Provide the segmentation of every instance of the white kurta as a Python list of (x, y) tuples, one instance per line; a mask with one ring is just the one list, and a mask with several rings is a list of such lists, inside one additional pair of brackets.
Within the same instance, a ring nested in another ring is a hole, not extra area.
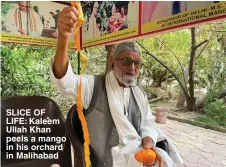
[[(36, 12), (32, 11), (34, 15), (34, 17), (36, 21), (36, 30), (35, 32), (30, 30), (30, 27), (28, 23), (28, 16), (26, 12), (21, 11), (21, 18), (22, 28), (26, 34), (28, 31), (30, 35), (35, 36), (41, 36), (41, 34), (43, 30), (43, 25), (41, 21), (40, 17)], [(7, 14), (5, 20), (4, 25), (5, 25), (7, 30), (11, 33), (16, 34), (20, 34), (20, 32), (18, 32), (18, 27), (16, 25), (14, 17), (15, 9), (10, 9)]]
[[(50, 73), (51, 78), (54, 84), (61, 94), (70, 98), (74, 101), (77, 93), (78, 84), (80, 79), (80, 76), (73, 73), (72, 68), (69, 61), (69, 65), (66, 73), (64, 77), (60, 79), (56, 79), (51, 68)], [(88, 108), (92, 98), (93, 93), (94, 81), (94, 76), (90, 75), (82, 75), (82, 94), (83, 106), (86, 110)], [(148, 136), (150, 136), (153, 140), (153, 141), (155, 145), (158, 137), (158, 134), (155, 129), (150, 127), (151, 126), (144, 126), (143, 130), (142, 128), (141, 130), (142, 138)], [(153, 120), (153, 117), (145, 117), (147, 125)], [(53, 59), (52, 59), (51, 63), (51, 67), (52, 67)], [(151, 113), (150, 111), (149, 114)]]
[[(141, 139), (149, 135), (153, 140), (154, 145), (159, 141), (167, 139), (170, 149), (170, 156), (164, 151), (160, 149), (155, 148), (159, 153), (162, 157), (165, 164), (164, 167), (175, 167), (174, 162), (179, 164), (183, 163), (181, 157), (172, 143), (154, 124), (153, 116), (148, 104), (148, 100), (146, 99), (139, 108), (142, 108), (142, 112), (143, 111), (141, 115), (142, 119), (141, 123), (142, 125), (140, 131), (142, 136), (137, 136), (137, 134), (134, 134), (132, 139), (135, 139), (134, 141), (130, 142), (131, 136), (130, 131), (126, 131), (120, 132), (120, 129), (116, 129), (120, 136), (118, 137), (123, 136), (119, 142), (120, 143), (126, 143), (130, 145), (124, 147), (123, 152), (121, 152), (120, 147), (122, 146), (117, 146), (112, 148), (112, 152), (114, 167), (142, 167), (143, 165), (135, 160), (134, 157), (135, 152), (139, 150), (141, 145)], [(60, 79), (55, 79), (52, 69), (53, 58), (51, 61), (51, 66), (50, 75), (52, 80), (54, 84), (62, 94), (74, 100), (76, 96), (77, 92), (78, 83), (79, 83), (80, 76), (74, 74), (71, 67), (70, 62), (66, 73), (64, 77)], [(93, 93), (94, 81), (94, 76), (90, 75), (82, 75), (82, 93), (83, 105), (86, 110), (88, 108), (92, 98)], [(139, 146), (131, 150), (130, 144)], [(124, 124), (121, 128), (129, 126), (128, 124)], [(124, 154), (129, 151), (132, 154)], [(117, 122), (113, 119), (116, 124), (121, 122)], [(138, 141), (134, 138), (139, 138)], [(114, 162), (114, 159), (118, 160)], [(156, 167), (157, 165), (159, 163), (156, 163)], [(132, 92), (135, 93), (137, 92)], [(125, 160), (126, 157), (126, 162)]]
[[(114, 122), (119, 136), (119, 144), (112, 148), (113, 167), (142, 167), (144, 164), (137, 162), (134, 155), (138, 151), (142, 149), (142, 139), (147, 136), (153, 136), (158, 138), (159, 136), (158, 132), (158, 128), (154, 126), (153, 116), (149, 107), (147, 96), (141, 90), (138, 86), (134, 85), (130, 86), (137, 104), (140, 110), (141, 114), (141, 123), (140, 128), (141, 134), (139, 135), (133, 126), (128, 120), (124, 112), (123, 95), (121, 89), (115, 76), (112, 71), (106, 75), (106, 79), (105, 83), (106, 87), (108, 100), (111, 113)], [(158, 154), (162, 157), (163, 161), (164, 167), (176, 167), (176, 164), (174, 162), (165, 151), (157, 147), (153, 147)], [(155, 146), (156, 138), (152, 138)], [(159, 165), (157, 162), (155, 166)]]

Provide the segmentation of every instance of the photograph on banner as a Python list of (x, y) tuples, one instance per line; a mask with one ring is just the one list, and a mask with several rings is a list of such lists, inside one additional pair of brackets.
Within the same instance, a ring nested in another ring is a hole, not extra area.
[(213, 1), (143, 1), (142, 4), (142, 8), (141, 25), (142, 23), (141, 31), (142, 33), (146, 33), (171, 27), (202, 20), (204, 19), (216, 17), (226, 14), (225, 7), (225, 2)]
[[(33, 44), (56, 45), (58, 34), (57, 25), (59, 12), (66, 6), (55, 2), (35, 1), (17, 1), (19, 2), (14, 1), (10, 2), (11, 1), (5, 1), (1, 3), (1, 13), (1, 40), (3, 41), (10, 42), (31, 43)], [(71, 39), (73, 40), (73, 36)]]
[(138, 34), (138, 20), (139, 6), (139, 2), (131, 1), (116, 1), (118, 2), (112, 1), (86, 1), (82, 2), (84, 17), (86, 21), (83, 24), (82, 31), (82, 35), (83, 47), (88, 47), (88, 46), (123, 38), (129, 37)]

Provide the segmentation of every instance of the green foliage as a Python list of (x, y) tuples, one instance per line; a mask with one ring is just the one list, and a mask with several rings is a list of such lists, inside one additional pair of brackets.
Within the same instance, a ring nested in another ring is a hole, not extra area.
[(206, 124), (207, 124), (212, 127), (218, 127), (219, 125), (219, 123), (217, 121), (206, 115), (203, 115), (205, 116), (201, 116), (194, 119), (198, 122), (200, 122)]
[(226, 107), (225, 103), (223, 99), (215, 99), (217, 100), (213, 102), (204, 107), (204, 110), (206, 114), (215, 118), (218, 117), (220, 120), (221, 118), (223, 122), (224, 119), (225, 124), (226, 126), (226, 122), (225, 123), (226, 118), (226, 110), (225, 106)]
[[(195, 75), (195, 88), (201, 87), (222, 90), (225, 86), (226, 66), (226, 41), (226, 36), (222, 32), (212, 31), (212, 29), (216, 30), (225, 31), (226, 21), (222, 21), (203, 25), (196, 27), (197, 32), (196, 35), (197, 44), (202, 42), (210, 38), (210, 42), (205, 45), (201, 46), (197, 51), (197, 59), (194, 73)], [(191, 43), (190, 30), (188, 29), (177, 31), (169, 32), (157, 35), (153, 37), (147, 37), (139, 39), (139, 40), (149, 51), (157, 56), (164, 63), (172, 69), (178, 76), (182, 76), (182, 69), (188, 68), (190, 49), (191, 51)], [(164, 68), (150, 56), (145, 54), (141, 48), (144, 66), (141, 70), (141, 74), (148, 83), (152, 79), (153, 81), (162, 82), (166, 80), (166, 76), (167, 74), (165, 68)], [(177, 60), (177, 58), (180, 62), (182, 67), (181, 68)]]
[[(34, 46), (14, 44), (9, 44), (5, 43), (5, 44), (1, 46), (1, 96), (3, 97), (19, 95), (41, 95), (49, 97), (53, 97), (57, 94), (54, 88), (50, 79), (49, 69), (50, 65), (50, 58), (55, 54), (56, 48), (54, 47), (38, 46)], [(77, 73), (78, 69), (77, 68), (77, 52), (69, 48), (69, 55), (71, 64), (74, 72)], [(106, 61), (104, 62), (98, 61), (100, 60), (96, 58), (97, 64), (91, 60), (89, 66), (91, 70), (94, 70), (94, 73), (98, 71), (98, 68), (93, 68), (97, 65), (101, 63), (103, 64), (99, 66), (103, 68)], [(95, 53), (99, 56), (99, 51), (93, 48), (89, 48), (90, 52)]]
[(99, 47), (94, 47), (86, 49), (86, 55), (88, 59), (88, 63), (87, 68), (84, 73), (89, 74), (98, 75), (103, 74), (105, 73), (105, 69), (107, 61), (107, 53), (105, 47), (106, 46), (97, 46)]
[(209, 70), (209, 72), (207, 76), (208, 80), (208, 84), (207, 82), (208, 88), (211, 92), (212, 91), (214, 90), (218, 92), (222, 90), (226, 87), (225, 81), (226, 71), (226, 55), (224, 55), (221, 53), (216, 53), (215, 59), (212, 58), (211, 60), (212, 60), (210, 64), (211, 68), (211, 70)]
[(226, 126), (226, 104), (223, 99), (217, 99), (218, 95), (219, 97), (219, 92), (213, 91), (209, 91), (204, 99), (204, 109), (205, 115), (197, 118), (196, 120), (197, 120), (201, 122), (207, 123), (213, 126)]
[[(225, 49), (224, 51), (225, 46), (224, 42), (226, 38), (225, 36), (218, 32), (213, 32), (208, 36), (212, 35), (212, 39), (208, 45), (200, 56), (197, 62), (197, 69), (196, 78), (200, 81), (198, 86), (206, 87), (208, 92), (204, 99), (204, 111), (206, 114), (205, 118), (200, 118), (204, 121), (211, 120), (210, 122), (213, 122), (218, 125), (226, 126), (226, 105), (223, 100), (217, 99), (219, 95), (226, 87), (225, 81), (226, 71), (226, 54)], [(209, 34), (207, 30), (213, 29), (220, 30), (225, 30), (226, 22), (222, 22), (203, 26), (201, 31), (202, 33), (201, 37), (204, 38)]]
[(7, 2), (1, 2), (1, 15), (4, 16), (6, 15), (10, 8), (11, 8), (12, 4)]
[(211, 123), (209, 124), (215, 125), (226, 126), (226, 103), (221, 99), (215, 99), (215, 101), (211, 102), (206, 105), (205, 104), (204, 110), (206, 114), (206, 115), (197, 119), (198, 120), (202, 122)]
[[(182, 74), (181, 67), (182, 69), (187, 66), (188, 60), (189, 49), (188, 48), (190, 41), (190, 34), (188, 30), (180, 30), (182, 31), (178, 31), (161, 34), (157, 35), (154, 37), (148, 37), (140, 39), (139, 40), (145, 47), (149, 49), (149, 51), (159, 58), (160, 60), (172, 69), (180, 76)], [(143, 78), (149, 78), (149, 80), (147, 79), (145, 80), (149, 83), (152, 78), (153, 82), (157, 82), (157, 86), (162, 84), (161, 83), (165, 81), (166, 81), (167, 75), (168, 75), (165, 68), (157, 62), (150, 56), (143, 52), (141, 48), (144, 67), (141, 71), (141, 75), (142, 75), (146, 76)], [(182, 66), (180, 66), (180, 65), (177, 60), (178, 58)]]
[[(198, 82), (198, 86), (205, 87), (207, 87), (209, 91), (221, 91), (221, 90), (226, 87), (224, 78), (226, 75), (226, 53), (224, 50), (225, 46), (226, 37), (224, 33), (213, 31), (210, 30), (215, 30), (224, 31), (226, 26), (226, 21), (220, 21), (222, 22), (218, 22), (210, 24), (203, 25), (197, 28), (198, 29), (198, 33), (199, 39), (197, 42), (199, 43), (205, 40), (210, 38), (211, 39), (209, 43), (204, 47), (202, 54), (198, 55), (198, 58), (196, 64), (196, 79)], [(203, 49), (201, 46), (199, 50), (198, 49), (198, 54)]]
[(49, 72), (50, 56), (54, 55), (55, 48), (20, 45), (6, 44), (2, 46), (1, 51), (1, 96), (28, 95), (38, 95), (51, 96), (53, 92), (53, 88), (50, 81)]
[(76, 50), (70, 49), (69, 48), (69, 53), (68, 53), (70, 60), (71, 65), (73, 70), (73, 72), (77, 74), (78, 72), (78, 52), (74, 51)]
[[(106, 17), (108, 18), (112, 15), (111, 11), (112, 13), (112, 5), (115, 4), (116, 6), (116, 8), (120, 8), (122, 6), (128, 6), (129, 1), (99, 1), (98, 4), (99, 4), (97, 17), (102, 18), (104, 17), (104, 10), (106, 13)], [(84, 14), (84, 15), (88, 16), (88, 18), (90, 17), (92, 13), (92, 9), (95, 2), (96, 1), (83, 1), (82, 3)]]
[[(100, 3), (99, 1), (98, 15), (97, 17), (103, 18), (103, 12), (105, 9), (108, 19), (111, 15), (111, 11), (112, 5), (116, 2), (110, 1), (101, 1)], [(89, 18), (90, 17), (92, 13), (92, 9), (95, 2), (95, 1), (91, 2), (82, 2), (83, 9), (84, 13), (84, 17), (85, 15)]]
[(218, 92), (210, 91), (209, 91), (205, 97), (204, 100), (204, 106), (206, 106), (213, 102), (214, 102), (218, 95)]
[[(50, 67), (50, 59), (55, 53), (56, 49), (55, 47), (39, 46), (34, 46), (14, 44), (9, 44), (5, 43), (5, 44), (1, 46), (1, 95), (3, 99), (8, 96), (25, 95), (23, 96), (30, 95), (39, 95), (49, 97), (56, 101), (60, 107), (62, 112), (66, 115), (69, 109), (73, 104), (74, 102), (59, 95), (59, 92), (54, 88), (51, 80), (50, 79), (50, 75), (49, 71)], [(69, 54), (71, 61), (72, 66), (75, 73), (77, 72), (77, 55), (75, 51), (69, 48)]]

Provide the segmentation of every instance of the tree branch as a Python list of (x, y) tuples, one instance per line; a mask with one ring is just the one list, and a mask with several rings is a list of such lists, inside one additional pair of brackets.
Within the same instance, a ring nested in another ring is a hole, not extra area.
[(223, 33), (222, 32), (226, 33), (226, 30), (216, 30), (212, 29), (210, 31), (219, 32)]
[(195, 51), (197, 49), (207, 42), (209, 41), (207, 40), (205, 40), (199, 43), (199, 44), (195, 46)]
[(180, 80), (177, 76), (173, 71), (173, 70), (166, 65), (159, 59), (153, 54), (148, 51), (140, 42), (136, 41), (145, 51), (145, 52), (153, 58), (158, 62), (170, 72), (175, 78), (177, 80), (183, 91), (187, 102), (189, 103), (190, 102), (190, 98), (188, 93)]
[(195, 27), (192, 27), (191, 30), (191, 50), (195, 49), (196, 48), (196, 44), (195, 31)]
[(210, 33), (209, 37), (206, 43), (202, 48), (196, 57), (196, 60), (200, 57), (202, 53), (206, 48), (212, 39), (213, 37), (213, 33)]
[(160, 40), (156, 37), (154, 37), (155, 39), (162, 43), (163, 47), (164, 45), (165, 47), (166, 48), (173, 54), (177, 61), (181, 69), (182, 74), (185, 85), (185, 89), (188, 90), (187, 87), (185, 79), (184, 72), (182, 71), (184, 71), (181, 63), (174, 52), (169, 48)]
[(97, 49), (102, 53), (100, 54), (105, 55), (107, 53), (104, 53), (98, 46)]

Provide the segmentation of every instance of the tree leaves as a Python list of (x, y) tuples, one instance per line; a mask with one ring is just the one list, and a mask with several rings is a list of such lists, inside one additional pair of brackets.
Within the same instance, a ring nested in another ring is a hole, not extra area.
[(51, 82), (49, 76), (49, 72), (50, 56), (54, 55), (55, 48), (49, 48), (50, 54), (51, 55), (47, 55), (43, 53), (43, 47), (34, 46), (20, 45), (4, 44), (1, 50), (1, 56), (2, 54), (1, 63), (1, 77), (2, 85), (1, 96), (27, 95), (44, 95), (51, 96), (51, 92), (48, 91), (51, 89)]

